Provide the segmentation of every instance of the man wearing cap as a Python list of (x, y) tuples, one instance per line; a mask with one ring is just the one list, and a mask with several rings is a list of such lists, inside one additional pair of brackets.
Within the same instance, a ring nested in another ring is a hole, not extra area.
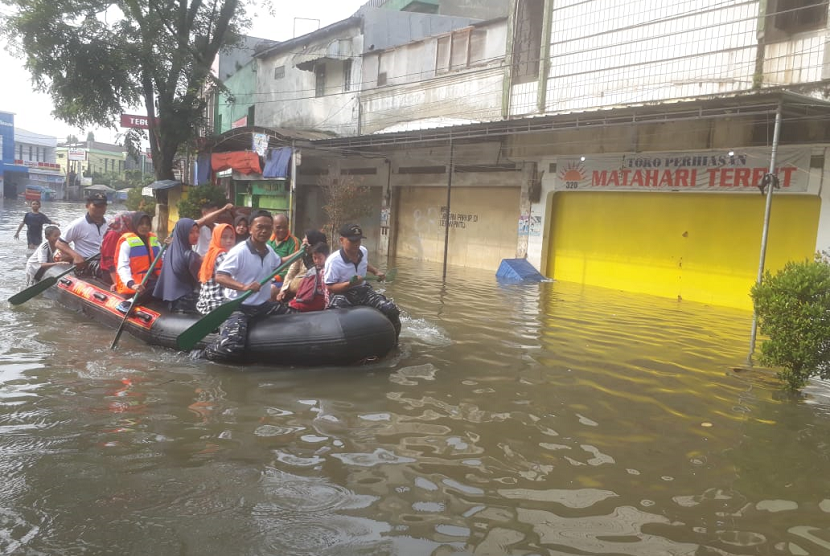
[[(86, 200), (86, 214), (72, 221), (64, 231), (56, 246), (63, 254), (70, 258), (75, 265), (83, 265), (85, 259), (100, 252), (102, 240), (108, 229), (108, 224), (104, 216), (107, 209), (107, 198), (105, 194), (96, 192), (89, 195)], [(87, 274), (94, 275), (97, 264), (87, 269)]]
[(361, 227), (353, 222), (340, 227), (340, 249), (329, 256), (324, 266), (324, 280), (331, 295), (329, 308), (339, 308), (360, 305), (369, 306), (380, 310), (392, 323), (398, 336), (401, 329), (399, 316), (400, 310), (393, 302), (377, 292), (363, 279), (367, 272), (376, 275), (381, 282), (386, 275), (368, 263), (368, 250), (360, 244), (364, 238)]

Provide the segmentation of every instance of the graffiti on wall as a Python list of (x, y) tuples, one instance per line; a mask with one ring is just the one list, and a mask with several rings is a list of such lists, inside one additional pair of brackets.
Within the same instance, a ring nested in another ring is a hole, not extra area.
[(448, 226), (451, 228), (462, 229), (466, 229), (468, 225), (479, 222), (479, 214), (450, 213), (447, 216), (447, 207), (443, 206), (441, 209), (441, 214), (440, 227), (444, 227)]

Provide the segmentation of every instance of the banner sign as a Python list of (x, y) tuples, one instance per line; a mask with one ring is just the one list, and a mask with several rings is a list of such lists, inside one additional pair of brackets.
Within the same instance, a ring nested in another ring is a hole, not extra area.
[(68, 148), (68, 161), (86, 161), (86, 149), (78, 148)]
[[(121, 114), (121, 127), (124, 128), (145, 129), (149, 129), (149, 119), (147, 116), (126, 114)], [(156, 126), (158, 126), (159, 118), (156, 118)]]
[[(771, 148), (747, 148), (730, 151), (692, 151), (657, 153), (633, 153), (613, 155), (589, 155), (573, 158), (559, 158), (554, 184), (554, 190), (615, 191), (683, 191), (706, 192), (758, 192), (758, 186), (769, 169)], [(780, 182), (780, 190), (784, 192), (806, 193), (808, 189), (811, 150), (800, 147), (782, 147), (776, 153), (776, 174)]]

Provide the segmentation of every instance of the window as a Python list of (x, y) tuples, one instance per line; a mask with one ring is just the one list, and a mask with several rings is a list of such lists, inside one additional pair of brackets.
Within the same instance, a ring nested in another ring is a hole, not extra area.
[(254, 126), (255, 124), (255, 105), (251, 105), (248, 109), (247, 116), (247, 125), (250, 126)]
[(325, 65), (321, 63), (314, 66), (315, 82), (315, 97), (321, 97), (325, 95), (326, 85), (326, 78)]
[(392, 54), (388, 54), (385, 56), (382, 54), (378, 56), (378, 69), (377, 86), (383, 86), (388, 84), (388, 76), (390, 67), (392, 64)]
[(519, 0), (516, 7), (513, 47), (513, 83), (525, 83), (535, 81), (539, 74), (539, 61), (541, 46), (541, 40), (544, 9), (544, 0)]
[(28, 149), (28, 160), (31, 161), (33, 160), (33, 147), (30, 145)]
[(475, 29), (467, 28), (455, 32), (450, 35), (438, 38), (437, 43), (436, 66), (436, 73), (445, 73), (451, 70), (463, 69), (471, 65), (484, 60), (484, 55), (487, 31), (483, 29)]
[(827, 22), (828, 6), (828, 0), (771, 0), (768, 5), (767, 18), (768, 31), (772, 40), (780, 40), (791, 34), (808, 30), (824, 28)]
[(23, 159), (23, 147), (21, 143), (18, 148), (19, 153), (18, 155), (18, 159), (21, 160)]
[(343, 91), (347, 92), (351, 91), (351, 78), (352, 60), (345, 60), (343, 66), (343, 76), (344, 82), (343, 87)]
[(284, 78), (285, 76), (285, 67), (286, 66), (283, 65), (275, 67), (274, 72), (274, 78), (275, 80)]
[(119, 173), (123, 173), (124, 169), (124, 161), (119, 161)]

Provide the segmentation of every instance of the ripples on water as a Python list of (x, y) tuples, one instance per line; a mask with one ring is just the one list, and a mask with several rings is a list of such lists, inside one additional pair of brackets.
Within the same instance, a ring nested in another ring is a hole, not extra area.
[[(750, 314), (569, 284), (499, 285), (486, 270), (452, 269), (444, 286), (437, 266), (398, 260), (399, 278), (386, 291), (406, 310), (400, 350), (368, 368), (303, 370), (248, 368), (246, 373), (218, 365), (195, 363), (173, 351), (147, 348), (126, 335), (114, 353), (107, 350), (114, 332), (41, 298), (0, 312), (0, 553), (35, 554), (546, 554), (712, 555), (717, 554), (830, 554), (829, 401), (826, 384), (811, 384), (803, 401), (784, 396), (764, 372), (730, 372), (744, 360)], [(0, 216), (0, 291), (4, 299), (22, 287), (26, 245), (10, 240), (24, 207), (7, 200)], [(48, 204), (43, 211), (64, 223), (83, 210), (80, 205)]]

